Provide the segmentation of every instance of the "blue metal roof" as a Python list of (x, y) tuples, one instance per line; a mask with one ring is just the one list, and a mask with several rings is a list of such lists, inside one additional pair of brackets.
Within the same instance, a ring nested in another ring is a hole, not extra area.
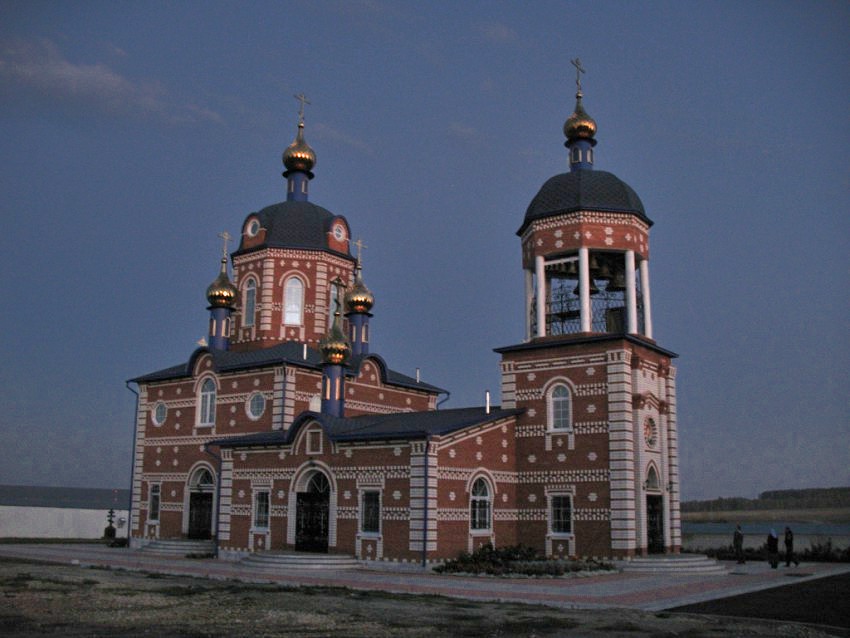
[(444, 435), (469, 427), (490, 423), (522, 413), (520, 409), (503, 410), (497, 407), (487, 413), (484, 406), (458, 409), (386, 414), (363, 415), (354, 417), (342, 418), (314, 412), (304, 412), (299, 415), (288, 430), (262, 433), (216, 440), (209, 444), (229, 448), (242, 447), (287, 445), (292, 443), (301, 427), (308, 422), (318, 422), (331, 440), (337, 442), (359, 442), (407, 439), (423, 439), (429, 436)]
[(326, 209), (308, 201), (285, 201), (264, 208), (248, 216), (255, 215), (266, 232), (264, 241), (261, 245), (246, 249), (241, 246), (233, 255), (269, 248), (288, 248), (326, 251), (353, 260), (350, 254), (331, 250), (328, 244), (328, 236), (333, 220), (342, 217), (335, 215)]
[[(304, 348), (302, 343), (291, 341), (271, 347), (248, 351), (217, 350), (204, 347), (196, 349), (187, 362), (128, 380), (137, 384), (191, 377), (195, 359), (202, 354), (208, 353), (212, 354), (214, 370), (218, 373), (232, 372), (283, 364), (318, 370), (322, 367), (321, 355), (315, 348), (307, 347), (307, 359), (304, 358)], [(379, 354), (371, 353), (353, 357), (349, 360), (345, 374), (350, 377), (357, 375), (365, 359), (374, 359), (381, 371), (381, 380), (385, 384), (419, 390), (430, 393), (446, 393), (444, 389), (419, 381), (414, 378), (389, 369), (384, 359)]]
[(545, 182), (529, 205), (522, 225), (516, 234), (521, 235), (532, 221), (559, 214), (577, 211), (598, 211), (635, 214), (651, 226), (652, 222), (646, 216), (643, 204), (634, 190), (628, 185), (610, 172), (595, 170), (577, 170), (553, 176)]

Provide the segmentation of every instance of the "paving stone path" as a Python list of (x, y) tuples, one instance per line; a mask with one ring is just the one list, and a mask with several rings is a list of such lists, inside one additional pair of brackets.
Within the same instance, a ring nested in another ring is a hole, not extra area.
[(385, 570), (376, 568), (344, 571), (289, 570), (276, 573), (260, 572), (242, 564), (210, 559), (194, 559), (159, 557), (128, 549), (114, 549), (95, 544), (0, 545), (0, 556), (65, 564), (73, 564), (251, 582), (270, 582), (294, 586), (322, 586), (416, 594), (433, 594), (461, 598), (547, 604), (563, 608), (586, 609), (618, 607), (658, 611), (809, 581), (842, 574), (850, 574), (850, 564), (805, 563), (795, 567), (772, 570), (767, 564), (749, 563), (743, 566), (729, 565), (730, 575), (691, 575), (621, 573), (549, 579), (472, 577), (438, 575), (418, 568), (387, 565)]

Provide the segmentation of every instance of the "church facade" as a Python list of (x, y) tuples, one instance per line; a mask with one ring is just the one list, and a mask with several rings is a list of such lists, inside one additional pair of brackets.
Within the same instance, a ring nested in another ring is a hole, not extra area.
[(548, 556), (623, 558), (654, 552), (678, 552), (681, 544), (674, 355), (653, 340), (649, 277), (649, 219), (637, 194), (616, 176), (593, 168), (596, 124), (584, 109), (579, 85), (575, 110), (564, 125), (570, 170), (547, 181), (533, 199), (519, 229), (525, 278), (526, 337), (519, 344), (501, 347), (502, 405), (440, 410), (442, 388), (393, 370), (382, 356), (369, 350), (373, 297), (363, 280), (359, 257), (353, 257), (349, 221), (309, 201), (315, 154), (304, 138), (303, 101), (296, 138), (283, 154), (287, 199), (245, 217), (236, 249), (228, 258), (226, 240), (218, 278), (207, 289), (210, 317), (208, 345), (196, 349), (185, 363), (131, 379), (138, 387), (132, 484), (131, 545), (139, 547), (155, 539), (213, 538), (219, 557), (236, 559), (252, 552), (291, 550), (349, 554), (361, 559), (430, 563), (485, 545), (530, 545)]

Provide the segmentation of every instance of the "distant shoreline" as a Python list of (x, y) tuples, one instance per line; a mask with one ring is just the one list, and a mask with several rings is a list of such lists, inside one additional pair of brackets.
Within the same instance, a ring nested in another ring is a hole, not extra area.
[(681, 518), (682, 522), (714, 522), (723, 523), (727, 522), (740, 523), (778, 521), (791, 521), (813, 523), (850, 523), (850, 507), (841, 507), (837, 508), (811, 508), (760, 510), (740, 510), (681, 512)]

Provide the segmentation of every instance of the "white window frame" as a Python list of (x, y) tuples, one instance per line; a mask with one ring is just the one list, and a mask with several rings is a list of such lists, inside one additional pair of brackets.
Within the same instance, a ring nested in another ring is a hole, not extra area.
[(301, 278), (296, 276), (290, 276), (284, 282), (283, 325), (303, 325), (303, 318), (305, 291), (305, 285)]
[[(148, 521), (157, 523), (160, 521), (161, 503), (161, 484), (157, 483), (153, 484), (149, 484), (148, 505), (148, 514), (147, 519)], [(154, 507), (154, 498), (156, 498), (156, 507)]]
[[(574, 499), (572, 493), (564, 491), (552, 492), (547, 494), (548, 505), (547, 509), (547, 513), (549, 532), (550, 536), (554, 538), (570, 538), (574, 536)], [(555, 530), (555, 516), (554, 507), (556, 498), (567, 498), (569, 505), (569, 531)]]
[[(383, 494), (380, 488), (369, 487), (360, 489), (359, 531), (362, 536), (376, 537), (381, 535), (382, 531), (382, 521), (383, 505), (382, 500)], [(369, 530), (365, 529), (366, 517), (366, 494), (373, 494), (377, 495), (377, 530)]]
[(660, 474), (654, 463), (650, 463), (647, 469), (644, 484), (644, 489), (651, 492), (659, 492), (661, 489), (661, 479)]
[(242, 323), (243, 327), (252, 327), (255, 325), (256, 305), (257, 281), (251, 276), (246, 282), (245, 286)]
[[(265, 412), (267, 402), (265, 397), (262, 392), (257, 391), (251, 394), (246, 401), (245, 408), (246, 415), (253, 421), (259, 420)], [(262, 400), (262, 408), (257, 415), (254, 412), (254, 402), (256, 398)]]
[(343, 304), (344, 296), (344, 287), (341, 282), (337, 279), (330, 284), (328, 295), (328, 325), (330, 326), (333, 322), (335, 313), (337, 310), (342, 313), (344, 312)]
[[(271, 510), (271, 492), (269, 489), (255, 490), (253, 496), (252, 519), (252, 530), (260, 530), (265, 531), (270, 528)], [(264, 523), (260, 520), (261, 510), (261, 499), (264, 495), (265, 501)]]
[[(573, 432), (574, 428), (573, 421), (573, 407), (574, 405), (572, 389), (568, 384), (562, 381), (558, 381), (549, 388), (546, 395), (547, 407), (547, 430), (551, 432), (561, 432), (568, 433)], [(558, 403), (566, 401), (567, 405), (566, 425), (557, 425), (555, 421), (564, 415), (557, 414), (561, 410), (556, 410), (556, 400)], [(566, 396), (560, 396), (556, 397), (555, 394), (561, 387), (566, 392)]]
[(305, 433), (305, 446), (306, 454), (311, 455), (319, 455), (323, 454), (323, 443), (322, 430), (319, 428), (310, 428)]
[[(163, 401), (157, 401), (153, 407), (151, 412), (153, 424), (158, 427), (163, 425), (166, 420), (168, 411), (167, 406)], [(160, 407), (163, 411), (163, 415), (159, 415)]]
[[(493, 487), (486, 478), (482, 476), (477, 476), (470, 486), (469, 507), (469, 520), (470, 532), (474, 534), (479, 533), (488, 533), (492, 531), (493, 521)], [(486, 508), (486, 526), (480, 526), (479, 515), (478, 516), (480, 504), (484, 504)], [(483, 485), (486, 491), (486, 495), (476, 494), (476, 486)]]
[(213, 427), (215, 424), (215, 418), (217, 394), (217, 389), (215, 381), (211, 377), (207, 377), (201, 383), (198, 396), (198, 408), (197, 425), (200, 427)]

